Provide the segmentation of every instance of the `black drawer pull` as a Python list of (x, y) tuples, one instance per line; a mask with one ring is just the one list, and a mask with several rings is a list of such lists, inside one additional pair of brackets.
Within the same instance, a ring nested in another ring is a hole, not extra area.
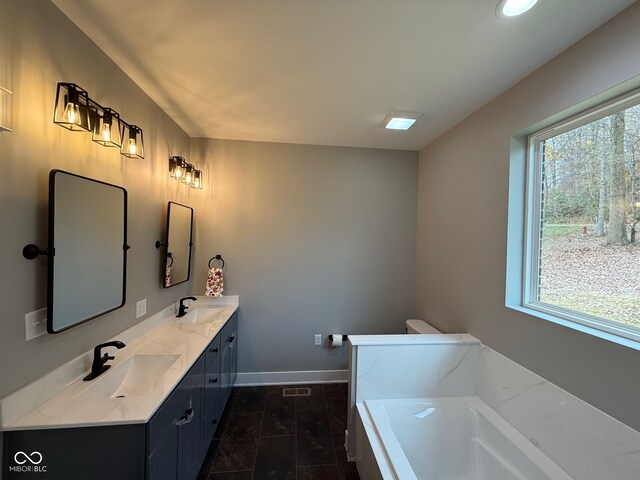
[(229, 343), (233, 342), (235, 340), (235, 336), (233, 335), (229, 337), (228, 340)]
[(219, 349), (217, 348), (213, 348), (209, 350), (211, 354), (212, 353), (217, 353)]
[(211, 378), (207, 381), (209, 381), (209, 383), (216, 383), (218, 382), (218, 378)]
[(211, 422), (212, 425), (216, 425), (218, 421), (217, 419), (213, 419)]

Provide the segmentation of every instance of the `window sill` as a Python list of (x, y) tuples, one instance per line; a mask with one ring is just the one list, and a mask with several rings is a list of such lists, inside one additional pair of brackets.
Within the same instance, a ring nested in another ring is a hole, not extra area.
[[(519, 305), (512, 305), (506, 304), (508, 308), (549, 321), (556, 324), (575, 330), (636, 350), (640, 351), (640, 335), (637, 340), (621, 334), (617, 334), (601, 330), (594, 327), (572, 321), (538, 309), (527, 306)], [(626, 332), (625, 335), (633, 335)]]

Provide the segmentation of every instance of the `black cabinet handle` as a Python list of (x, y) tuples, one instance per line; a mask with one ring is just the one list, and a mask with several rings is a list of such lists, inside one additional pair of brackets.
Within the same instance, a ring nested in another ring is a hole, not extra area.
[(192, 421), (195, 412), (194, 412), (193, 408), (190, 408), (186, 410), (184, 415), (177, 421), (177, 425), (180, 426), (187, 424)]
[(211, 422), (212, 425), (216, 425), (218, 421), (217, 419), (213, 419)]
[(233, 335), (229, 337), (228, 340), (229, 343), (233, 342), (235, 340), (235, 336)]
[(212, 353), (217, 353), (219, 349), (217, 348), (213, 348), (209, 350), (211, 354)]
[(216, 383), (218, 382), (218, 378), (210, 378), (209, 381), (209, 383)]

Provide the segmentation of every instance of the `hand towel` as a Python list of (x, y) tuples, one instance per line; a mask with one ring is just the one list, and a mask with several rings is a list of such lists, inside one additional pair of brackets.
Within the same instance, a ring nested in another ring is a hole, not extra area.
[(170, 287), (172, 283), (172, 278), (171, 265), (167, 265), (165, 271), (164, 287)]
[(205, 293), (206, 296), (215, 297), (223, 297), (223, 272), (222, 268), (209, 268), (208, 275)]

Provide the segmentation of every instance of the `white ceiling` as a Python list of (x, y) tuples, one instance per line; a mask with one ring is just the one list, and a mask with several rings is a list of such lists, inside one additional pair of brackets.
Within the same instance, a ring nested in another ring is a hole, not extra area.
[[(630, 0), (540, 0), (530, 12), (513, 20), (498, 19), (493, 12), (499, 0), (52, 0), (80, 28), (192, 137), (202, 137), (312, 144), (418, 150), (634, 2)], [(386, 114), (394, 110), (423, 112), (423, 120), (407, 132), (389, 131), (379, 126)]]

